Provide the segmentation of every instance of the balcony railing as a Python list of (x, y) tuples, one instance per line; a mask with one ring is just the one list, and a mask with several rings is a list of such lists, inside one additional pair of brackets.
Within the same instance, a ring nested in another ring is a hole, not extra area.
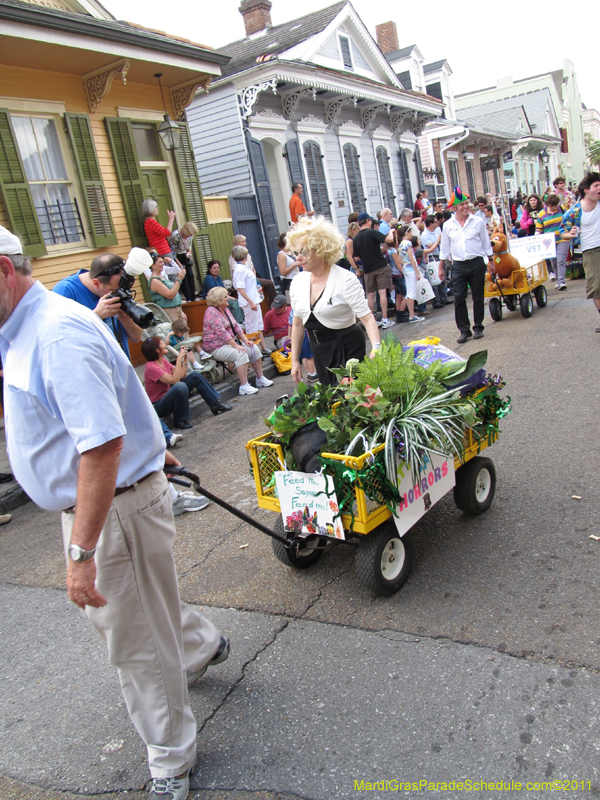
[(80, 213), (76, 200), (70, 203), (62, 203), (50, 204), (46, 202), (41, 206), (36, 206), (36, 211), (44, 240), (47, 245), (55, 245), (82, 241), (85, 237)]

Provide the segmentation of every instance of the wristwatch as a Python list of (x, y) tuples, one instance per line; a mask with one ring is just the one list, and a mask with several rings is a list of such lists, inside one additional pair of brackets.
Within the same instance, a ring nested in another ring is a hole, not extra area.
[(71, 560), (75, 562), (81, 562), (86, 561), (94, 557), (96, 551), (96, 547), (91, 550), (86, 550), (76, 544), (69, 544), (68, 549), (68, 554)]

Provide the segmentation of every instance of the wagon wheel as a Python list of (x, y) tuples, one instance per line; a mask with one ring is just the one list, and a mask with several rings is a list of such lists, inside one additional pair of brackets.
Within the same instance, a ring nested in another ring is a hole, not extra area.
[(547, 291), (544, 285), (539, 285), (534, 291), (537, 305), (539, 308), (543, 308), (547, 306)]
[[(274, 554), (285, 566), (297, 569), (306, 569), (314, 565), (321, 557), (323, 553), (323, 549), (317, 549), (311, 545), (319, 542), (311, 539), (306, 540), (306, 547), (298, 549), (294, 548), (287, 549), (283, 543), (276, 539), (271, 539)], [(273, 527), (273, 531), (281, 536), (286, 536), (283, 525), (283, 521), (280, 516)]]
[(492, 297), (489, 302), (489, 308), (490, 314), (493, 320), (497, 321), (501, 321), (502, 317), (502, 307), (501, 300), (496, 297)]
[(412, 565), (412, 546), (407, 536), (401, 539), (394, 523), (391, 519), (366, 536), (361, 536), (361, 541), (357, 550), (355, 565), (358, 579), (363, 586), (379, 596), (390, 596), (396, 593), (400, 589), (407, 579)]
[(533, 310), (533, 300), (531, 294), (528, 292), (521, 296), (520, 301), (520, 306), (522, 315), (524, 318), (528, 318), (532, 316)]
[(454, 493), (454, 499), (458, 508), (466, 513), (478, 515), (486, 511), (491, 505), (494, 499), (496, 484), (496, 474), (493, 462), (488, 457), (476, 456), (456, 470)]
[(517, 299), (515, 295), (505, 295), (505, 304), (509, 311), (515, 311), (517, 307)]

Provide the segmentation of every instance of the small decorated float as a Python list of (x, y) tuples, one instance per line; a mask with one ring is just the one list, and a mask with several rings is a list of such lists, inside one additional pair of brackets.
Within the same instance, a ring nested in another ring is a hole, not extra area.
[(348, 362), (338, 373), (341, 385), (329, 387), (299, 384), (297, 394), (282, 399), (266, 421), (269, 431), (247, 444), (256, 486), (259, 507), (278, 512), (273, 549), (277, 558), (291, 568), (306, 569), (316, 563), (327, 549), (344, 544), (356, 547), (356, 570), (361, 583), (378, 595), (391, 595), (399, 590), (407, 578), (411, 567), (410, 528), (453, 488), (455, 504), (467, 514), (481, 514), (489, 508), (494, 498), (496, 477), (493, 462), (480, 454), (498, 439), (500, 419), (510, 411), (510, 399), (501, 397), (502, 377), (486, 373), (487, 351), (479, 352), (464, 360), (431, 337), (404, 347), (392, 336), (386, 337), (376, 358)]

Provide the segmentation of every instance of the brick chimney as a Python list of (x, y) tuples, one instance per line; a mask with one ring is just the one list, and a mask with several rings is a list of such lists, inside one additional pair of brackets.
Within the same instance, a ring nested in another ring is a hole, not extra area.
[(242, 0), (239, 10), (243, 17), (245, 26), (246, 36), (248, 37), (253, 34), (272, 27), (270, 12), (272, 4), (269, 0)]
[(390, 21), (377, 25), (376, 26), (376, 37), (378, 45), (382, 52), (385, 54), (395, 51), (399, 49), (398, 37), (396, 23), (392, 21)]

